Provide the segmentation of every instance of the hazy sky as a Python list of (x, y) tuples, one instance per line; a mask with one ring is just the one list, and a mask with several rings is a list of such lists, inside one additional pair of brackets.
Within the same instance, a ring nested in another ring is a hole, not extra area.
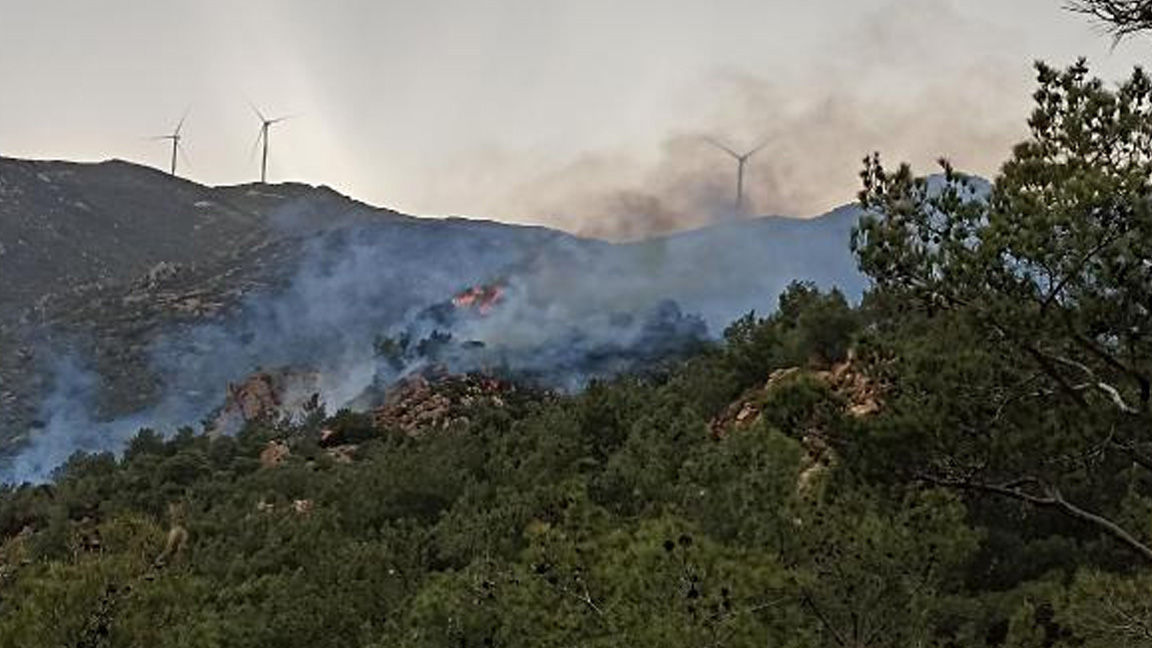
[(1039, 58), (1063, 65), (1084, 54), (1104, 77), (1117, 80), (1148, 55), (1151, 42), (1135, 40), (1116, 47), (1084, 19), (1063, 11), (1059, 0), (132, 0), (0, 0), (0, 155), (85, 160), (121, 158), (162, 167), (168, 163), (165, 145), (145, 138), (167, 132), (191, 105), (185, 133), (191, 178), (216, 185), (254, 180), (259, 166), (250, 154), (258, 125), (246, 101), (273, 115), (299, 115), (272, 132), (271, 179), (324, 183), (370, 202), (420, 214), (457, 214), (555, 224), (579, 231), (624, 234), (705, 222), (729, 196), (733, 166), (698, 138), (709, 133), (744, 148), (764, 136), (769, 144), (749, 170), (749, 193), (759, 213), (811, 214), (852, 199), (860, 157), (872, 150), (921, 164), (947, 154), (961, 167), (989, 174), (1023, 132), (1032, 84), (1031, 60)]

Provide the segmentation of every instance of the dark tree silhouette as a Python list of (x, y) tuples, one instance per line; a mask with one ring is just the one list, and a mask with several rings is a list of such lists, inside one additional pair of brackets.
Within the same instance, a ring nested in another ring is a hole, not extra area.
[(1104, 26), (1118, 41), (1126, 37), (1142, 31), (1152, 30), (1152, 0), (1073, 0), (1066, 5), (1069, 10), (1090, 16)]

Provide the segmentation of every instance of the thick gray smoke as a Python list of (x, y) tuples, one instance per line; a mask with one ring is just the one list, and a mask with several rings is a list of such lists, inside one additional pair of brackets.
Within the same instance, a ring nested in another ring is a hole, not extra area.
[[(299, 267), (280, 290), (254, 295), (218, 319), (171, 328), (152, 343), (151, 371), (161, 382), (161, 398), (148, 410), (108, 422), (93, 415), (103, 382), (74, 355), (56, 366), (57, 388), (43, 404), (42, 428), (34, 431), (23, 453), (13, 458), (2, 478), (7, 481), (43, 481), (75, 451), (117, 451), (143, 426), (168, 434), (182, 426), (197, 426), (221, 407), (228, 387), (262, 368), (300, 370), (316, 377), (313, 387), (330, 410), (355, 402), (368, 391), (434, 360), (458, 371), (494, 368), (526, 375), (557, 389), (577, 389), (592, 377), (626, 371), (720, 332), (731, 319), (753, 309), (768, 310), (789, 280), (808, 279), (858, 295), (863, 286), (848, 249), (848, 234), (858, 212), (850, 208), (808, 222), (776, 219), (742, 223), (622, 246), (572, 237), (554, 231), (470, 221), (433, 221), (385, 215), (313, 234), (304, 248)], [(451, 308), (451, 298), (469, 287), (495, 282), (504, 287), (500, 302), (482, 317), (451, 318), (438, 324), (458, 344), (454, 353), (408, 358), (398, 365), (379, 354), (380, 339), (405, 334), (419, 340), (435, 331), (427, 326), (429, 308)]]

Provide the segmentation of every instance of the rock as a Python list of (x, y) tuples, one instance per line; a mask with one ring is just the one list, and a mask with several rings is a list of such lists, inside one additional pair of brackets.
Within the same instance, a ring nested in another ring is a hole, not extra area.
[(338, 444), (340, 435), (339, 433), (329, 428), (325, 428), (320, 431), (319, 445), (323, 448), (333, 447)]
[(759, 415), (759, 410), (751, 403), (744, 403), (734, 420), (738, 423), (741, 423), (749, 420), (753, 417)]
[(780, 369), (773, 372), (769, 377), (764, 387), (764, 391), (777, 386), (785, 380), (799, 374), (802, 370), (798, 367), (789, 367), (791, 368)]
[(280, 397), (281, 388), (270, 373), (260, 372), (250, 377), (239, 385), (229, 385), (229, 400), (225, 407), (226, 410), (231, 408), (237, 411), (246, 422), (266, 418), (272, 413), (278, 410), (281, 404)]
[(866, 417), (879, 412), (881, 408), (878, 402), (874, 400), (869, 400), (856, 404), (849, 407), (849, 413), (855, 417)]
[(291, 451), (287, 443), (279, 440), (269, 441), (267, 446), (262, 450), (259, 456), (260, 465), (265, 468), (274, 468), (284, 464), (291, 455)]
[(269, 371), (258, 371), (238, 384), (229, 384), (227, 397), (223, 408), (210, 427), (216, 433), (233, 433), (249, 422), (271, 422), (285, 416), (291, 416), (318, 408), (320, 404), (316, 390), (320, 376), (314, 372), (289, 369), (280, 369)]
[(837, 393), (846, 398), (849, 404), (847, 410), (852, 417), (864, 417), (872, 415), (880, 411), (881, 407), (880, 399), (881, 389), (875, 382), (856, 369), (856, 361), (854, 353), (850, 353), (848, 359), (843, 362), (833, 366), (829, 371), (816, 374), (823, 380)]
[(339, 464), (353, 464), (355, 459), (355, 454), (359, 449), (359, 445), (353, 444), (348, 444), (332, 447), (326, 449), (326, 454)]

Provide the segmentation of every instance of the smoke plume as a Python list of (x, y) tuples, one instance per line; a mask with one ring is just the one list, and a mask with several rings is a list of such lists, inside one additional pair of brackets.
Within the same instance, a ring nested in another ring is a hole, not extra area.
[[(892, 1), (849, 32), (826, 35), (826, 55), (818, 61), (796, 60), (790, 67), (771, 71), (724, 69), (696, 82), (681, 100), (680, 126), (646, 149), (594, 150), (569, 160), (532, 152), (481, 151), (475, 159), (462, 159), (445, 175), (447, 195), (467, 195), (486, 212), (526, 222), (540, 222), (572, 232), (614, 240), (629, 240), (761, 214), (800, 216), (825, 213), (858, 192), (862, 157), (877, 150), (892, 161), (909, 161), (920, 169), (931, 168), (939, 157), (948, 157), (962, 170), (991, 177), (1025, 133), (1033, 77), (1027, 53), (1012, 54), (1011, 35), (963, 16), (945, 0)], [(705, 137), (718, 139), (739, 152), (768, 143), (747, 165), (745, 213), (734, 211), (736, 161), (707, 143)], [(487, 187), (510, 187), (508, 191), (490, 196)]]

